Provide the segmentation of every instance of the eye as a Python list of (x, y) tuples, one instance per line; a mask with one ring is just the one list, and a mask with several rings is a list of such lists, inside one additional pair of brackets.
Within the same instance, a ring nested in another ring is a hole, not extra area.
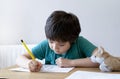
[(53, 43), (53, 41), (49, 40), (49, 43)]
[(59, 46), (65, 46), (65, 43), (61, 42), (60, 41)]
[(50, 43), (53, 43), (51, 40)]
[(61, 45), (59, 46), (63, 46), (65, 45)]

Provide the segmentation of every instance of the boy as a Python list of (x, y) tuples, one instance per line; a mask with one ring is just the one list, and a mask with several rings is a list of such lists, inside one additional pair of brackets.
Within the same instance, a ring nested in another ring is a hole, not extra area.
[[(92, 53), (96, 50), (97, 47), (95, 46), (86, 39), (84, 37), (80, 36), (79, 35), (81, 31), (80, 23), (79, 22), (78, 18), (74, 14), (65, 12), (66, 11), (54, 11), (48, 18), (46, 22), (45, 28), (45, 32), (47, 40), (45, 40), (40, 43), (32, 49), (32, 52), (36, 58), (41, 59), (39, 60), (45, 59), (45, 64), (55, 64), (61, 67), (73, 67), (71, 66), (77, 67), (75, 66), (84, 67), (98, 67), (98, 64), (92, 63), (89, 57), (90, 57)], [(20, 65), (18, 66), (29, 68), (31, 72), (38, 72), (42, 66), (43, 65), (39, 62), (35, 60), (31, 60), (30, 54), (26, 53), (21, 56), (17, 58), (17, 65)]]

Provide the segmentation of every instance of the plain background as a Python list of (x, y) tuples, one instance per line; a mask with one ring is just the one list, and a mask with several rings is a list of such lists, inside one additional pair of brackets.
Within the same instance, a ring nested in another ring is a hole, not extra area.
[(82, 31), (80, 35), (84, 36), (86, 38), (90, 41), (97, 46), (102, 46), (109, 52), (113, 55), (118, 56), (120, 56), (120, 31), (120, 0), (0, 0), (0, 45), (12, 45), (21, 44), (19, 39), (23, 39), (28, 44), (36, 44), (45, 39), (46, 39), (44, 32), (44, 28), (46, 20), (51, 13), (56, 10), (64, 10), (64, 11), (73, 13), (78, 16), (79, 19), (81, 24)]

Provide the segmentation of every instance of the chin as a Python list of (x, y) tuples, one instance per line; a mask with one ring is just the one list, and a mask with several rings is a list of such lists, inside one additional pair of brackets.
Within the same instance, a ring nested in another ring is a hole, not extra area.
[(59, 52), (54, 52), (57, 54), (62, 54)]
[(54, 52), (57, 54), (63, 54), (60, 52)]

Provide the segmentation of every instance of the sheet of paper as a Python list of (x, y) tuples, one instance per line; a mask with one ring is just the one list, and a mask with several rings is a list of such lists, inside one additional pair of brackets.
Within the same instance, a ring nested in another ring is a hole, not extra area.
[(8, 79), (8, 77), (0, 77), (0, 79)]
[[(56, 65), (43, 65), (43, 66), (40, 71), (41, 72), (57, 72), (66, 73), (72, 70), (74, 67), (68, 68), (61, 68)], [(19, 68), (13, 68), (9, 70), (16, 71), (29, 72), (30, 72), (29, 69), (24, 69), (26, 68), (17, 67)]]
[(120, 74), (116, 74), (104, 73), (100, 72), (102, 73), (94, 72), (81, 71), (77, 71), (75, 72), (66, 78), (64, 79), (120, 79)]

